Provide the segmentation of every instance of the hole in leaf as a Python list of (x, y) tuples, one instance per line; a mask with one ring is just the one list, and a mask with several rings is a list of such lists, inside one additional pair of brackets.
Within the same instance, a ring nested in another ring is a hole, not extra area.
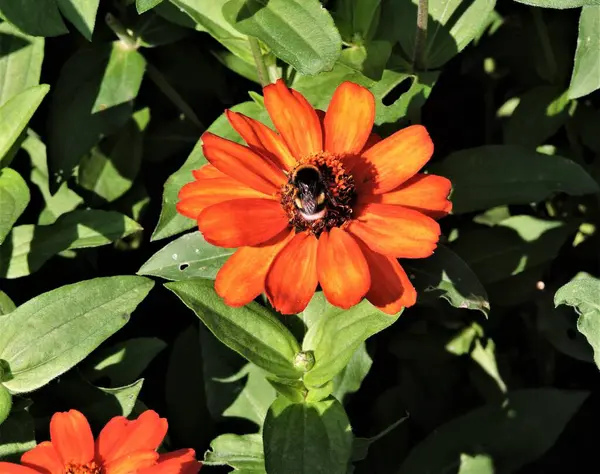
[(393, 104), (405, 93), (409, 91), (412, 86), (414, 81), (414, 77), (407, 77), (395, 86), (388, 92), (383, 96), (382, 101), (385, 106), (389, 106)]
[(179, 270), (182, 271), (186, 270), (189, 266), (189, 264), (187, 263), (183, 263), (179, 265)]

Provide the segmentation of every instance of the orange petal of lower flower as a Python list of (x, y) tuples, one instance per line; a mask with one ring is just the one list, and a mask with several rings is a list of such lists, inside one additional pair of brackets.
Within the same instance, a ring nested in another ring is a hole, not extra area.
[(134, 473), (154, 465), (158, 459), (159, 455), (155, 451), (143, 450), (127, 454), (127, 455), (109, 462), (102, 467), (104, 467), (103, 474), (129, 474)]
[(288, 170), (295, 166), (296, 162), (289, 149), (281, 137), (270, 128), (258, 121), (239, 113), (228, 110), (225, 111), (226, 115), (231, 125), (240, 135), (252, 150), (268, 158), (281, 169)]
[(399, 206), (386, 204), (366, 204), (357, 206), (354, 210), (355, 220), (351, 221), (347, 229), (352, 234), (363, 240), (372, 250), (385, 255), (407, 258), (422, 258), (430, 256), (436, 248), (440, 233), (439, 224), (431, 218), (417, 211)]
[(220, 171), (234, 179), (256, 190), (270, 195), (276, 193), (286, 181), (285, 175), (273, 162), (255, 153), (247, 147), (217, 136), (209, 132), (202, 134), (203, 151), (208, 161)]
[(274, 125), (280, 133), (294, 157), (298, 159), (322, 151), (322, 132), (319, 119), (314, 109), (299, 92), (289, 90), (281, 79), (275, 83), (267, 86), (263, 89), (265, 105)]
[(368, 263), (369, 269), (371, 276), (371, 286), (365, 297), (375, 306), (384, 312), (391, 315), (396, 314), (404, 307), (408, 307), (414, 305), (416, 301), (416, 292), (406, 273), (396, 259), (374, 252), (363, 242), (358, 239), (356, 239)]
[(226, 201), (210, 206), (203, 210), (198, 217), (198, 226), (207, 242), (222, 247), (232, 248), (257, 245), (267, 241), (279, 233), (288, 226), (288, 218), (278, 201), (263, 199), (235, 199), (237, 200)]
[[(0, 462), (0, 473), (3, 474), (49, 474), (44, 471), (35, 470), (28, 467), (16, 464), (5, 462)], [(63, 474), (64, 470), (63, 471), (59, 474)]]
[(375, 101), (372, 93), (367, 89), (351, 82), (344, 82), (336, 88), (328, 108), (324, 121), (325, 150), (336, 154), (357, 154), (362, 150), (369, 137), (374, 122), (375, 112)]
[(252, 247), (242, 247), (235, 252), (218, 272), (215, 283), (215, 289), (218, 295), (222, 297), (228, 306), (237, 307), (246, 305), (264, 291), (266, 275), (273, 260), (277, 254), (294, 235), (292, 229), (286, 229), (268, 241), (258, 246)]
[(115, 417), (106, 425), (99, 435), (96, 446), (97, 455), (103, 463), (109, 463), (123, 457), (135, 452), (147, 450), (153, 451), (157, 449), (166, 435), (168, 425), (166, 419), (160, 418), (156, 412), (152, 410), (145, 410), (137, 419), (132, 421), (128, 420), (123, 417)]
[(317, 254), (318, 242), (315, 236), (306, 232), (302, 232), (295, 235), (292, 239), (275, 258), (268, 272), (265, 284), (266, 293), (273, 307), (283, 314), (294, 314), (304, 310), (314, 293), (318, 284), (317, 267)]
[(369, 203), (368, 202), (399, 205), (416, 210), (434, 218), (439, 218), (448, 214), (452, 208), (452, 204), (447, 198), (451, 190), (452, 184), (447, 178), (441, 176), (426, 174), (418, 174), (399, 187), (389, 192), (382, 194), (371, 195), (365, 194), (359, 196), (359, 202)]
[(371, 190), (376, 194), (385, 193), (399, 186), (417, 173), (429, 160), (433, 152), (433, 144), (427, 130), (422, 125), (413, 125), (397, 132), (379, 142), (364, 152), (361, 159), (357, 161), (351, 170), (356, 182), (357, 188)]
[(137, 474), (197, 474), (202, 466), (202, 463), (196, 460), (194, 449), (182, 449), (180, 450), (160, 455), (156, 465), (138, 472)]
[[(65, 467), (58, 453), (51, 442), (46, 441), (39, 444), (35, 447), (22, 455), (21, 460), (22, 464), (37, 470), (46, 474), (64, 474)], [(0, 473), (5, 472), (0, 468)]]
[(341, 308), (347, 309), (358, 303), (367, 292), (371, 283), (368, 265), (363, 254), (354, 238), (339, 228), (334, 227), (328, 232), (320, 233), (318, 249), (318, 277), (327, 300), (332, 304)]
[(223, 174), (223, 177), (219, 178), (206, 179), (192, 182), (187, 184), (182, 187), (178, 195), (179, 201), (176, 206), (178, 212), (183, 215), (196, 220), (202, 210), (211, 205), (225, 201), (234, 199), (247, 198), (255, 198), (274, 199), (269, 196), (247, 186)]
[(52, 444), (58, 453), (64, 465), (65, 464), (86, 464), (94, 459), (94, 441), (92, 432), (89, 423), (83, 414), (76, 410), (70, 410), (67, 412), (58, 412), (53, 415), (50, 422), (50, 435)]
[(192, 174), (196, 180), (199, 180), (228, 177), (225, 173), (223, 173), (216, 168), (212, 164), (207, 164), (196, 170), (192, 170)]

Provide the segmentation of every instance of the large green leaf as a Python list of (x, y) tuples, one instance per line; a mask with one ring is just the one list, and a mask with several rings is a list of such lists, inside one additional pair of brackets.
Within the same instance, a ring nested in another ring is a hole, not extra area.
[(153, 8), (162, 2), (164, 0), (136, 0), (136, 8), (138, 13), (141, 14)]
[(264, 42), (275, 55), (290, 64), (302, 74), (313, 74), (332, 69), (341, 52), (341, 38), (331, 17), (318, 0), (271, 0), (267, 2), (260, 0), (231, 0), (223, 8), (223, 14), (230, 23), (243, 33), (257, 38)]
[(600, 54), (598, 54), (600, 47), (600, 0), (594, 5), (584, 6), (581, 12), (579, 26), (579, 33), (573, 71), (569, 88), (569, 98), (576, 98), (584, 96), (600, 88)]
[(84, 47), (69, 58), (62, 68), (52, 96), (50, 107), (48, 146), (48, 154), (51, 190), (55, 192), (63, 181), (67, 181), (82, 158), (100, 141), (101, 137), (112, 134), (122, 126), (131, 116), (132, 106), (129, 102), (97, 113), (92, 112), (109, 59), (111, 50), (111, 44), (100, 44)]
[(451, 198), (453, 205), (453, 212), (457, 214), (485, 209), (505, 204), (527, 204), (543, 200), (557, 193), (562, 192), (572, 195), (581, 195), (599, 192), (598, 185), (581, 166), (571, 160), (558, 156), (550, 156), (526, 150), (518, 146), (504, 145), (490, 145), (458, 151), (452, 154), (439, 164), (431, 167), (432, 172), (448, 177), (453, 183), (453, 192)]
[(313, 368), (304, 374), (303, 381), (309, 387), (319, 387), (330, 381), (348, 364), (354, 353), (366, 339), (391, 325), (397, 320), (401, 313), (394, 316), (383, 313), (366, 300), (362, 302), (346, 311), (330, 306), (323, 315), (307, 332), (303, 342), (303, 351), (313, 351), (315, 360)]
[(346, 474), (351, 453), (353, 436), (347, 415), (339, 402), (333, 398), (311, 403), (294, 403), (280, 396), (270, 407), (264, 426), (263, 439), (266, 471), (272, 474)]
[(214, 279), (218, 271), (230, 256), (234, 253), (235, 249), (216, 247), (206, 242), (200, 232), (196, 231), (185, 235), (168, 244), (151, 257), (136, 273), (143, 275), (150, 275), (176, 281), (194, 278), (207, 278)]
[(0, 316), (7, 314), (15, 309), (16, 309), (16, 307), (14, 303), (7, 294), (0, 290)]
[(77, 364), (108, 337), (124, 326), (132, 312), (145, 297), (153, 286), (153, 282), (147, 278), (136, 276), (114, 276), (83, 281), (44, 293), (26, 302), (4, 317), (2, 322), (3, 330), (0, 336), (0, 359), (7, 361), (13, 378), (3, 383), (13, 393), (29, 392), (39, 388)]
[(30, 193), (27, 184), (17, 172), (9, 168), (0, 169), (0, 245), (2, 244), (18, 218), (23, 212), (29, 203), (30, 197)]
[[(207, 163), (202, 151), (201, 143), (199, 141), (182, 167), (168, 178), (164, 187), (162, 207), (159, 221), (152, 235), (152, 240), (159, 240), (179, 233), (197, 226), (195, 221), (176, 213), (177, 196), (182, 186), (193, 180), (192, 170), (197, 169)], [(244, 114), (269, 125), (270, 121), (265, 109), (254, 102), (245, 102), (230, 109)], [(211, 133), (241, 143), (241, 139), (228, 122), (223, 113), (208, 129)]]
[(43, 99), (49, 91), (49, 86), (44, 84), (26, 89), (10, 99), (0, 107), (0, 168), (2, 164), (2, 161), (20, 136)]
[(176, 294), (204, 323), (219, 340), (247, 359), (268, 372), (284, 379), (298, 379), (302, 373), (293, 366), (294, 357), (300, 350), (298, 343), (294, 337), (272, 312), (254, 302), (243, 307), (235, 308), (227, 306), (214, 290), (212, 280), (198, 279), (166, 283), (165, 286)]
[(77, 29), (88, 41), (92, 41), (92, 37), (96, 20), (96, 16), (100, 1), (101, 0), (56, 0), (61, 12)]
[(590, 5), (600, 5), (600, 0), (514, 0), (518, 2), (536, 7), (549, 8), (559, 9), (576, 8), (583, 6)]
[(102, 246), (141, 230), (139, 224), (122, 214), (112, 211), (88, 210), (83, 210), (72, 212), (62, 216), (53, 224), (45, 226), (27, 225), (18, 226), (13, 229), (9, 237), (0, 247), (0, 276), (7, 278), (18, 278), (28, 275), (41, 267), (48, 259), (64, 250)]
[(0, 16), (8, 21), (25, 33), (34, 36), (56, 36), (69, 33), (63, 22), (61, 17), (55, 0), (20, 0), (15, 2), (14, 0), (0, 0)]
[(10, 461), (18, 463), (22, 454), (32, 449), (36, 446), (34, 427), (34, 422), (29, 412), (24, 410), (14, 410), (4, 423), (0, 424), (0, 461)]
[(11, 411), (12, 407), (12, 396), (10, 392), (0, 383), (0, 426), (7, 419)]
[(373, 361), (366, 349), (366, 344), (362, 343), (354, 353), (348, 363), (341, 372), (336, 375), (333, 381), (334, 387), (333, 396), (341, 402), (344, 402), (344, 398), (348, 395), (358, 391), (364, 379), (370, 371)]
[(574, 307), (579, 316), (577, 320), (577, 328), (585, 337), (594, 350), (594, 361), (600, 369), (600, 280), (592, 277), (586, 278), (577, 278), (563, 286), (557, 291), (554, 297), (555, 306), (562, 305), (566, 305)]
[(441, 474), (455, 471), (462, 463), (463, 454), (484, 453), (493, 459), (493, 471), (480, 471), (484, 474), (502, 473), (510, 474), (544, 454), (555, 442), (567, 423), (577, 411), (589, 394), (588, 392), (564, 391), (553, 389), (532, 389), (508, 393), (508, 407), (496, 403), (484, 406), (451, 421), (440, 427), (413, 450), (401, 466), (397, 474)]
[(44, 39), (40, 37), (32, 37), (23, 33), (8, 22), (2, 22), (0, 26), (0, 105), (24, 90), (39, 84), (41, 69), (44, 53)]
[(221, 466), (226, 465), (234, 468), (234, 472), (242, 471), (247, 473), (266, 474), (264, 464), (264, 460), (262, 440), (260, 434), (235, 435), (236, 434), (225, 434), (219, 436), (212, 441), (210, 445), (210, 449), (205, 453), (204, 464), (208, 466)]
[(476, 275), (462, 259), (446, 246), (439, 245), (432, 256), (426, 259), (412, 260), (404, 260), (402, 264), (411, 276), (413, 284), (416, 288), (419, 299), (442, 298), (449, 302), (454, 307), (481, 311), (484, 315), (488, 315), (490, 307), (486, 291)]

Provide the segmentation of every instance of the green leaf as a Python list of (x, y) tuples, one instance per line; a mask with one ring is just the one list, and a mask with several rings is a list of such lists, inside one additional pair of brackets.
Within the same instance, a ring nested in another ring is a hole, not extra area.
[(200, 232), (196, 231), (185, 235), (168, 244), (156, 253), (138, 270), (137, 275), (151, 275), (174, 281), (185, 280), (193, 278), (202, 278), (215, 279), (218, 271), (230, 256), (234, 253), (235, 249), (216, 247), (206, 242)]
[(2, 161), (20, 136), (43, 99), (49, 90), (49, 86), (44, 84), (26, 89), (10, 99), (0, 107), (0, 168), (2, 164)]
[(93, 364), (86, 372), (87, 378), (93, 382), (105, 378), (109, 379), (111, 387), (120, 387), (131, 383), (139, 378), (148, 365), (160, 352), (166, 348), (166, 343), (157, 338), (151, 337), (140, 337), (126, 340), (104, 349), (98, 353), (93, 355), (89, 363)]
[(226, 465), (234, 468), (234, 471), (256, 472), (256, 474), (265, 473), (262, 439), (260, 434), (249, 434), (243, 435), (225, 434), (219, 436), (212, 441), (210, 445), (210, 450), (205, 452), (203, 464), (210, 466), (221, 466)]
[(583, 6), (590, 5), (600, 5), (600, 0), (515, 0), (517, 2), (536, 7), (549, 8), (559, 9), (576, 8)]
[(517, 215), (506, 219), (496, 226), (491, 228), (478, 229), (462, 234), (453, 247), (457, 254), (461, 256), (484, 284), (496, 282), (553, 260), (568, 236), (573, 233), (574, 228), (559, 221), (545, 220), (525, 215)]
[(22, 454), (32, 449), (36, 446), (34, 427), (34, 420), (27, 410), (13, 410), (10, 416), (0, 426), (0, 461), (9, 461), (19, 463)]
[[(202, 151), (201, 143), (199, 141), (182, 167), (168, 178), (164, 187), (162, 207), (159, 221), (152, 235), (151, 240), (159, 240), (179, 233), (197, 226), (195, 221), (176, 213), (177, 196), (182, 186), (194, 180), (191, 171), (199, 168), (207, 163)], [(209, 132), (239, 143), (243, 141), (231, 126), (223, 113), (208, 129)], [(234, 106), (231, 110), (247, 115), (266, 124), (271, 125), (266, 110), (254, 102), (250, 101)]]
[(137, 24), (134, 24), (133, 29), (136, 33), (136, 43), (145, 48), (153, 48), (158, 46), (171, 44), (176, 42), (187, 36), (191, 31), (173, 23), (152, 12), (151, 14), (139, 17)]
[(10, 392), (0, 383), (0, 426), (7, 419), (11, 411), (12, 407), (12, 396)]
[(294, 403), (283, 397), (279, 397), (270, 407), (264, 426), (263, 440), (266, 471), (273, 474), (345, 474), (351, 453), (353, 437), (348, 418), (341, 404), (333, 398), (311, 403)]
[(362, 382), (369, 372), (371, 368), (373, 361), (366, 349), (366, 345), (363, 342), (354, 353), (347, 365), (343, 368), (341, 372), (337, 374), (333, 380), (334, 386), (333, 396), (343, 404), (345, 396), (356, 392), (360, 389)]
[(138, 174), (142, 159), (142, 133), (134, 120), (130, 120), (119, 132), (92, 149), (91, 153), (83, 158), (78, 169), (78, 175), (77, 180), (79, 185), (105, 201), (112, 202), (124, 195), (131, 187)]
[(334, 17), (339, 30), (346, 42), (360, 42), (364, 40), (371, 40), (376, 33), (379, 22), (381, 11), (381, 0), (341, 0), (336, 3), (336, 8)]
[(69, 58), (62, 68), (51, 99), (50, 110), (48, 144), (48, 153), (51, 191), (55, 192), (60, 184), (69, 178), (80, 161), (100, 140), (104, 136), (110, 135), (121, 128), (131, 116), (132, 106), (129, 102), (97, 113), (92, 112), (108, 64), (111, 51), (111, 44), (99, 44), (84, 47)]
[(579, 31), (573, 71), (568, 93), (570, 98), (578, 98), (586, 95), (600, 88), (600, 55), (597, 54), (600, 47), (600, 1), (594, 5), (584, 6), (581, 12), (579, 26)]
[(0, 0), (0, 16), (12, 24), (25, 33), (34, 36), (56, 36), (69, 33), (63, 22), (61, 17), (55, 0), (20, 0), (16, 2), (13, 0)]
[(455, 471), (464, 461), (460, 459), (464, 453), (484, 452), (493, 459), (494, 472), (510, 474), (543, 455), (555, 443), (565, 426), (588, 396), (590, 392), (564, 391), (553, 389), (531, 389), (512, 392), (508, 394), (508, 408), (496, 403), (484, 406), (451, 421), (440, 427), (413, 450), (403, 464), (397, 474), (440, 474)]
[(3, 384), (13, 393), (29, 392), (41, 387), (78, 363), (108, 337), (124, 326), (133, 311), (149, 292), (154, 283), (147, 278), (136, 276), (114, 276), (83, 281), (44, 293), (26, 302), (3, 318), (3, 330), (0, 336), (0, 359), (7, 361), (13, 378)]
[[(495, 0), (473, 0), (466, 5), (460, 0), (429, 0), (428, 19), (425, 63), (428, 69), (436, 69), (441, 67), (454, 56), (460, 52), (476, 37), (487, 24), (488, 16), (493, 12), (495, 5)], [(394, 16), (399, 19), (401, 23), (396, 25), (396, 36), (405, 54), (409, 58), (413, 58), (415, 36), (417, 25), (417, 10), (418, 0), (394, 2)]]
[(17, 172), (9, 168), (0, 169), (0, 245), (2, 244), (20, 215), (21, 215), (27, 206), (30, 200), (30, 193), (27, 184)]
[(531, 148), (535, 148), (556, 133), (566, 122), (569, 118), (569, 107), (570, 101), (565, 91), (558, 87), (545, 85), (536, 87), (528, 91), (521, 96), (517, 107), (507, 122), (504, 129), (504, 143), (518, 145)]
[(275, 55), (291, 65), (301, 73), (311, 75), (332, 69), (341, 52), (341, 38), (331, 17), (318, 0), (271, 0), (267, 2), (260, 0), (230, 0), (223, 8), (224, 17), (241, 32), (247, 35), (255, 37), (264, 42)]
[(370, 41), (360, 45), (353, 45), (343, 50), (340, 56), (340, 63), (344, 64), (359, 71), (367, 77), (374, 80), (380, 80), (392, 51), (392, 45), (387, 41)]
[(164, 0), (136, 0), (136, 7), (138, 14), (141, 14), (153, 8), (162, 2)]
[(298, 379), (301, 373), (294, 367), (293, 362), (294, 357), (300, 349), (298, 343), (294, 337), (273, 313), (254, 302), (242, 307), (236, 308), (228, 307), (215, 292), (213, 286), (213, 281), (202, 279), (195, 279), (164, 284), (167, 288), (174, 292), (204, 323), (219, 340), (247, 359), (268, 372), (284, 379)]
[(8, 22), (2, 22), (0, 26), (0, 106), (11, 98), (29, 88), (39, 84), (44, 51), (44, 39), (40, 37), (32, 37), (23, 33)]
[(410, 417), (408, 415), (399, 419), (382, 431), (374, 436), (369, 438), (362, 438), (356, 437), (354, 438), (353, 447), (352, 461), (358, 461), (366, 458), (368, 453), (369, 447), (374, 443), (384, 437), (391, 432), (401, 424), (405, 421)]
[(91, 41), (94, 30), (95, 22), (100, 0), (56, 0), (61, 12), (77, 29), (88, 41)]
[(566, 305), (574, 307), (578, 314), (577, 325), (578, 331), (583, 334), (593, 349), (594, 355), (594, 361), (600, 369), (600, 280), (592, 277), (585, 278), (577, 278), (563, 286), (557, 291), (554, 297), (554, 302), (555, 306)]
[(144, 75), (146, 62), (143, 56), (136, 50), (131, 48), (120, 41), (113, 41), (112, 47), (108, 63), (106, 67), (98, 93), (92, 109), (92, 113), (96, 113), (122, 104), (131, 101), (136, 98)]
[(504, 204), (527, 204), (543, 200), (556, 193), (563, 192), (570, 195), (583, 195), (599, 192), (598, 185), (581, 166), (571, 160), (558, 156), (551, 156), (529, 151), (517, 146), (505, 145), (489, 145), (460, 151), (453, 153), (438, 165), (432, 166), (430, 172), (448, 177), (452, 181), (453, 189), (451, 199), (453, 203), (453, 213), (457, 214), (486, 209)]
[(443, 298), (454, 307), (481, 311), (487, 318), (490, 307), (487, 292), (471, 268), (455, 253), (446, 246), (439, 245), (432, 256), (426, 259), (412, 260), (403, 260), (402, 264), (411, 277), (411, 281), (417, 290), (418, 297), (427, 301), (432, 299)]
[(0, 247), (0, 276), (7, 278), (17, 278), (25, 276), (37, 270), (51, 257), (67, 249), (88, 248), (102, 246), (142, 230), (139, 224), (122, 214), (112, 211), (88, 210), (79, 210), (63, 215), (53, 224), (45, 226), (29, 225), (18, 226), (13, 229), (8, 239)]
[(0, 290), (0, 316), (6, 315), (15, 309), (16, 309), (16, 305), (14, 303), (7, 294)]
[(401, 313), (394, 316), (383, 313), (366, 300), (365, 300), (346, 311), (330, 306), (316, 324), (310, 327), (304, 339), (302, 349), (304, 351), (313, 351), (315, 359), (314, 367), (304, 374), (303, 380), (307, 387), (318, 387), (333, 379), (348, 363), (359, 346), (369, 337), (381, 331), (395, 322)]

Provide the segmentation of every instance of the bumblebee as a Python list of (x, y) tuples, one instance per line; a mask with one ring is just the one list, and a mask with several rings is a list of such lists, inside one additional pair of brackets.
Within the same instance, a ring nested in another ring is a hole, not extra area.
[(289, 182), (294, 188), (293, 203), (304, 219), (311, 221), (318, 220), (325, 216), (327, 199), (329, 192), (321, 172), (316, 166), (308, 164), (304, 164), (295, 169), (290, 175)]

